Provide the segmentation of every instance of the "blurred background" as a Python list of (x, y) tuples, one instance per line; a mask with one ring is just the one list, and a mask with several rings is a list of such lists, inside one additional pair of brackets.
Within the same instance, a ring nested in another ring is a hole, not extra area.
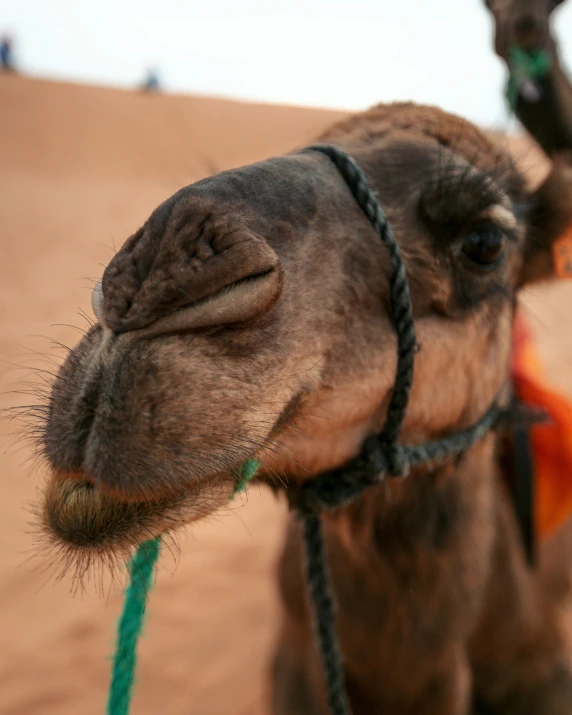
[[(117, 248), (139, 227), (156, 205), (180, 187), (218, 171), (284, 152), (306, 143), (342, 115), (381, 101), (408, 99), (435, 104), (473, 120), (485, 128), (509, 133), (509, 146), (535, 182), (547, 171), (547, 161), (508, 113), (503, 94), (507, 71), (492, 50), (492, 21), (482, 1), (436, 0), (269, 0), (265, 2), (170, 0), (0, 0), (0, 205), (0, 406), (35, 405), (62, 357), (88, 324), (91, 287)], [(254, 488), (228, 511), (180, 536), (180, 553), (163, 555), (142, 644), (133, 714), (254, 715), (265, 713), (266, 668), (278, 618), (272, 575), (286, 511), (270, 494)], [(35, 538), (29, 509), (45, 476), (17, 416), (0, 424), (3, 497), (0, 503), (0, 709), (2, 715), (91, 715), (104, 712), (116, 620), (121, 606), (121, 591), (107, 585), (100, 596), (93, 588), (72, 597), (67, 579), (54, 584), (49, 556)], [(524, 301), (553, 379), (572, 395), (572, 336), (567, 327), (570, 286), (553, 286), (528, 292)], [(565, 65), (572, 68), (572, 2), (554, 13), (554, 26)]]
[[(16, 61), (23, 72), (34, 76), (129, 88), (141, 82), (149, 70), (156, 70), (161, 83), (170, 91), (347, 110), (359, 110), (380, 101), (407, 99), (436, 104), (486, 126), (505, 121), (506, 111), (502, 96), (505, 70), (491, 51), (492, 21), (481, 0), (447, 0), (390, 2), (385, 0), (211, 0), (206, 4), (191, 0), (18, 0), (0, 1), (0, 30), (14, 36)], [(572, 65), (572, 46), (563, 40), (572, 36), (572, 6), (566, 3), (552, 15), (556, 34), (562, 39), (561, 52), (566, 64)]]

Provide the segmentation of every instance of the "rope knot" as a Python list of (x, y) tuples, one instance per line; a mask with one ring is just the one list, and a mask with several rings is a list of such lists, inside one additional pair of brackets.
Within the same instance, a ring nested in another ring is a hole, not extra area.
[(403, 446), (390, 441), (383, 434), (379, 435), (372, 435), (365, 441), (363, 451), (366, 456), (367, 462), (369, 469), (378, 475), (387, 475), (393, 477), (406, 477), (409, 473), (411, 466), (407, 448)]
[(387, 462), (389, 476), (400, 478), (408, 476), (411, 467), (407, 452), (403, 446), (396, 444), (392, 444), (385, 447), (385, 455)]

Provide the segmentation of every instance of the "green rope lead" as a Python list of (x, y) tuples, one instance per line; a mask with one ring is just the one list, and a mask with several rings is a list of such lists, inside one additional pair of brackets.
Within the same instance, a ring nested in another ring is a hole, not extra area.
[[(124, 606), (118, 627), (116, 651), (113, 659), (112, 676), (107, 707), (107, 715), (128, 715), (134, 681), (137, 642), (142, 629), (147, 597), (152, 584), (152, 577), (159, 554), (161, 539), (157, 538), (140, 543), (129, 565), (130, 581), (126, 590)], [(231, 499), (244, 490), (248, 482), (254, 477), (260, 466), (258, 460), (248, 459), (240, 470)]]
[(531, 51), (529, 52), (515, 46), (509, 47), (508, 58), (508, 62), (510, 70), (506, 93), (510, 111), (514, 112), (518, 98), (520, 86), (523, 80), (539, 80), (544, 78), (550, 71), (552, 64), (552, 60), (550, 54), (544, 49)]
[(230, 499), (232, 501), (236, 496), (238, 494), (244, 491), (248, 483), (256, 474), (260, 466), (260, 462), (254, 459), (248, 459), (240, 470), (233, 493)]
[(130, 582), (127, 588), (123, 610), (119, 623), (116, 649), (113, 663), (112, 678), (107, 709), (108, 715), (127, 715), (131, 698), (136, 660), (136, 646), (142, 627), (147, 595), (150, 588), (155, 564), (158, 558), (160, 549), (160, 537), (140, 543), (129, 566), (130, 574)]

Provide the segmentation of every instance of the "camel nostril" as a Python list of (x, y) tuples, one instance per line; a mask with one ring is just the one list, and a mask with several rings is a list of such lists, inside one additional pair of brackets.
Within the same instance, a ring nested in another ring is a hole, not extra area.
[(104, 316), (104, 308), (103, 310), (104, 298), (102, 288), (102, 283), (100, 279), (94, 287), (91, 298), (92, 308), (95, 315), (102, 327), (105, 325)]

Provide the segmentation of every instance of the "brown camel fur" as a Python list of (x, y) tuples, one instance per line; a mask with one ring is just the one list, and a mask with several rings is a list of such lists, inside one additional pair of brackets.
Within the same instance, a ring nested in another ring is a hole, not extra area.
[(558, 49), (550, 26), (551, 12), (565, 0), (485, 0), (493, 16), (495, 24), (495, 51), (509, 66), (509, 47), (517, 47), (527, 52), (546, 51), (551, 58), (551, 66), (546, 76), (533, 81), (534, 86), (520, 88), (514, 109), (516, 116), (550, 157), (564, 151), (572, 152), (572, 86), (559, 58)]
[[(43, 527), (81, 575), (96, 557), (119, 558), (140, 541), (210, 513), (228, 500), (239, 465), (255, 454), (264, 465), (259, 478), (279, 490), (283, 484), (295, 485), (356, 456), (364, 439), (382, 426), (396, 367), (396, 342), (388, 312), (388, 255), (328, 158), (314, 153), (295, 153), (213, 176), (181, 190), (159, 207), (110, 262), (92, 301), (99, 322), (71, 352), (54, 383), (42, 435), (42, 447), (52, 473), (42, 511)], [(491, 433), (461, 458), (376, 487), (352, 505), (325, 516), (325, 536), (338, 606), (338, 626), (353, 715), (467, 715), (474, 708), (499, 715), (564, 715), (572, 709), (572, 681), (554, 615), (536, 571), (527, 568), (512, 508), (500, 476), (496, 435)], [(333, 127), (321, 140), (346, 148), (364, 169), (386, 212), (406, 262), (420, 347), (402, 441), (413, 444), (453, 432), (476, 421), (508, 382), (512, 324), (517, 290), (527, 281), (551, 277), (550, 245), (570, 219), (568, 174), (556, 163), (547, 182), (532, 194), (504, 151), (468, 122), (431, 107), (384, 104)], [(311, 626), (301, 562), (300, 526), (291, 520), (278, 572), (285, 617), (273, 666), (273, 712), (277, 715), (326, 713), (322, 677)]]

